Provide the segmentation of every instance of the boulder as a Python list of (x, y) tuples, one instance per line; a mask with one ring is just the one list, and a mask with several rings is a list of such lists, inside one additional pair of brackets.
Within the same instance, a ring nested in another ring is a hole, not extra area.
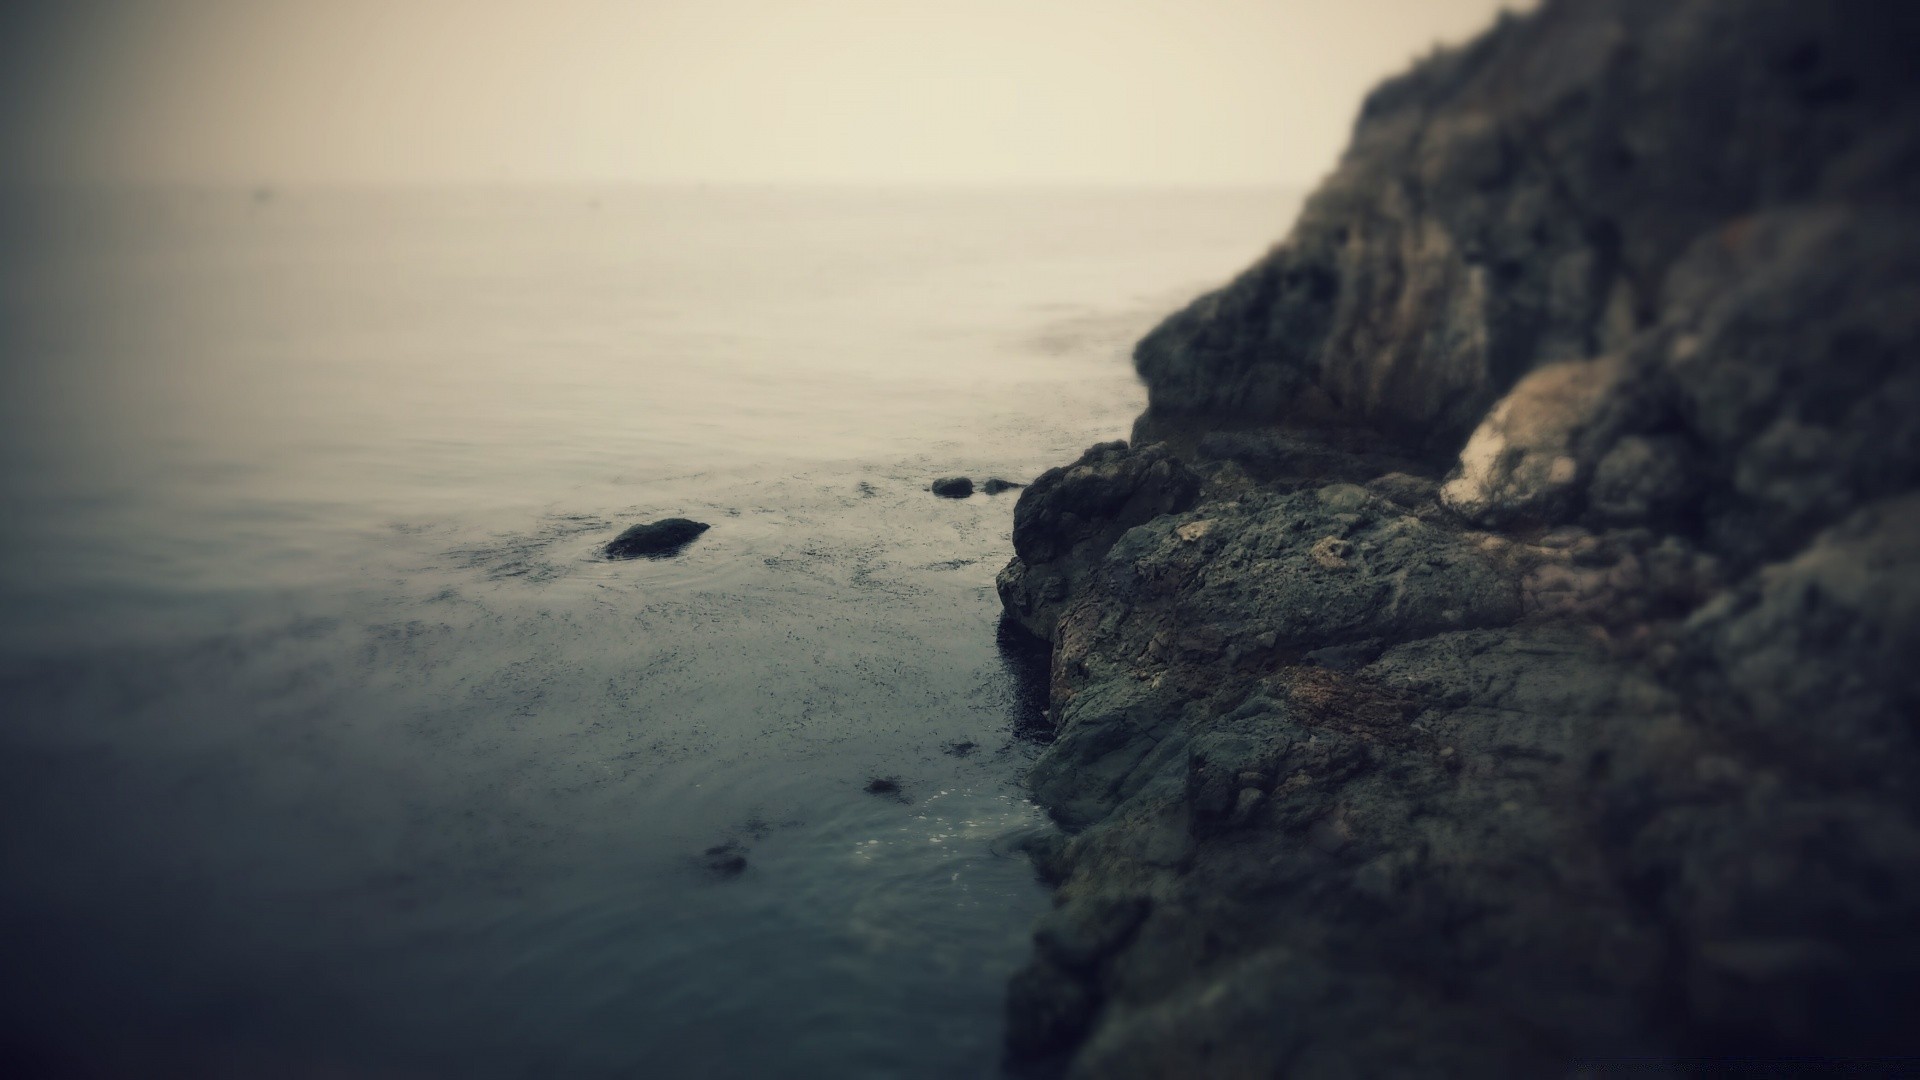
[(1582, 509), (1580, 497), (1594, 471), (1598, 448), (1607, 445), (1624, 415), (1628, 367), (1621, 357), (1557, 363), (1532, 372), (1489, 411), (1460, 452), (1459, 463), (1439, 493), (1444, 505), (1477, 525), (1496, 527), (1527, 523), (1557, 524), (1570, 520)]
[(932, 483), (930, 491), (937, 496), (955, 499), (962, 499), (972, 496), (974, 489), (974, 484), (970, 478), (962, 476), (939, 478)]
[(710, 525), (684, 518), (668, 518), (653, 522), (631, 526), (605, 545), (604, 552), (608, 557), (616, 559), (630, 559), (639, 557), (662, 558), (676, 555), (696, 538), (709, 529)]

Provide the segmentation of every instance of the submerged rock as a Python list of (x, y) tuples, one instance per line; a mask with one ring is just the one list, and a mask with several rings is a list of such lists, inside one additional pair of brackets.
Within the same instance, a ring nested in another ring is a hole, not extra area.
[(747, 849), (735, 840), (707, 848), (702, 854), (699, 861), (707, 872), (716, 878), (727, 879), (739, 876), (748, 866), (746, 855)]
[(931, 490), (937, 496), (956, 499), (963, 499), (972, 495), (974, 490), (973, 481), (967, 476), (939, 478), (932, 483)]
[(655, 522), (631, 526), (604, 547), (605, 554), (611, 558), (628, 559), (639, 557), (665, 557), (677, 554), (695, 539), (710, 528), (708, 524), (681, 518), (668, 518)]

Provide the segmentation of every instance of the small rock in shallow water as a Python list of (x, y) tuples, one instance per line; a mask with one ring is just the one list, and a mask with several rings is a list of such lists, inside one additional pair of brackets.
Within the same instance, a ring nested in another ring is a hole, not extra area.
[(655, 522), (631, 526), (605, 546), (605, 554), (611, 558), (628, 559), (639, 557), (665, 557), (677, 554), (689, 543), (710, 528), (708, 524), (681, 518), (669, 518)]
[(889, 777), (876, 777), (869, 780), (864, 789), (868, 794), (899, 796), (902, 792), (902, 787), (897, 779)]
[(743, 873), (747, 866), (746, 849), (736, 841), (730, 841), (723, 844), (712, 846), (705, 850), (700, 861), (708, 872), (718, 878), (733, 878)]
[(993, 495), (1009, 490), (1024, 488), (1025, 484), (1010, 481), (997, 477), (986, 480), (981, 486), (982, 493)]
[(942, 751), (950, 756), (961, 757), (968, 756), (977, 748), (977, 744), (971, 741), (956, 741), (945, 744)]
[(957, 499), (967, 498), (973, 493), (974, 487), (972, 480), (965, 476), (940, 478), (934, 481), (931, 486), (932, 492), (938, 496)]

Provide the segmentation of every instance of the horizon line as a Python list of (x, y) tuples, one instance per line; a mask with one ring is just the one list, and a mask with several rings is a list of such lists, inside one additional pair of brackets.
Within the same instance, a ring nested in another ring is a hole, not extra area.
[(0, 191), (186, 191), (291, 194), (295, 193), (394, 190), (607, 190), (611, 189), (698, 190), (767, 190), (1090, 191), (1181, 191), (1286, 190), (1316, 187), (1322, 180), (1173, 181), (1076, 180), (945, 180), (780, 179), (764, 180), (714, 179), (561, 178), (465, 178), (437, 179), (321, 179), (317, 180), (141, 178), (115, 179), (93, 178), (0, 178)]

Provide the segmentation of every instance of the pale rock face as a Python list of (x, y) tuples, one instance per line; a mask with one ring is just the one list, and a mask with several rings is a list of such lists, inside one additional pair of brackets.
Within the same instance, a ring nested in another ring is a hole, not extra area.
[(1529, 520), (1558, 524), (1577, 514), (1580, 480), (1591, 473), (1588, 447), (1604, 441), (1610, 405), (1618, 392), (1626, 367), (1618, 356), (1550, 364), (1526, 376), (1493, 408), (1462, 449), (1458, 465), (1441, 491), (1442, 504), (1473, 523), (1485, 526), (1500, 526)]

